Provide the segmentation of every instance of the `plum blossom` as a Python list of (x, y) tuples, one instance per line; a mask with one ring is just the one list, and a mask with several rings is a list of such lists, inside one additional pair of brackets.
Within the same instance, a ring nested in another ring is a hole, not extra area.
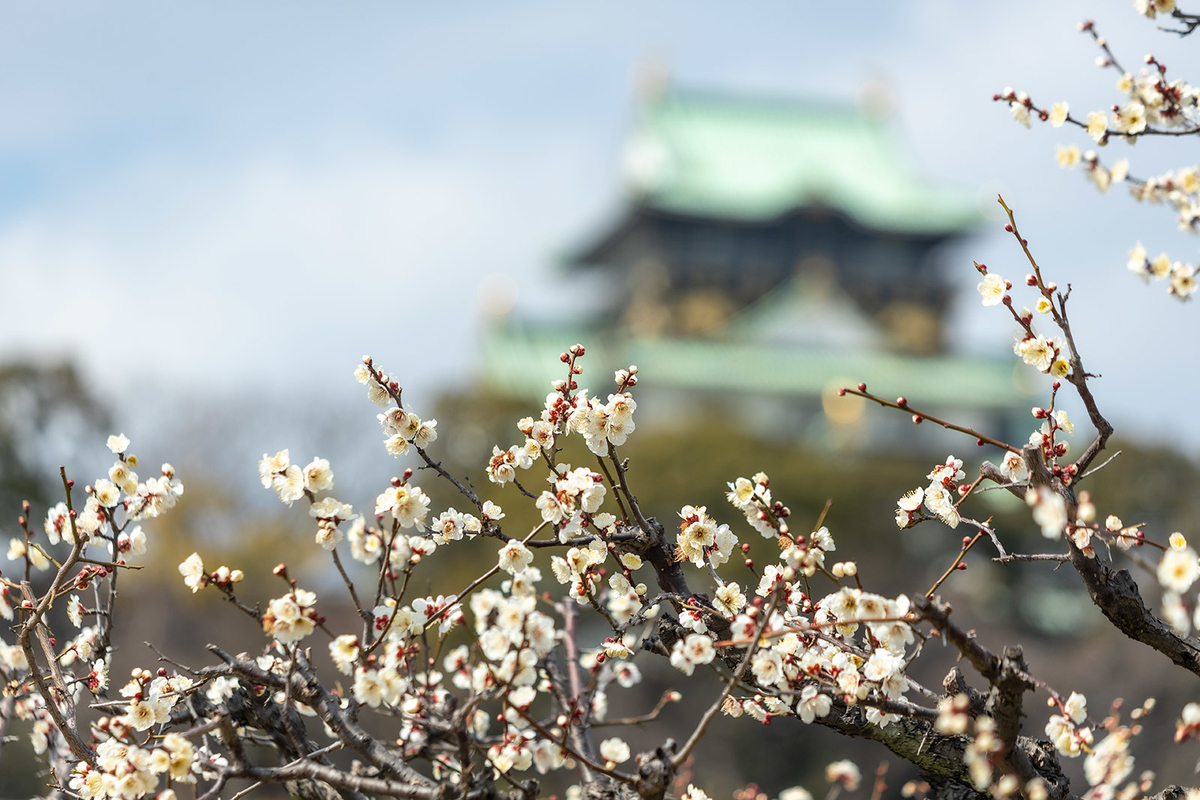
[(692, 675), (696, 665), (710, 664), (715, 656), (715, 649), (712, 641), (707, 635), (693, 633), (676, 642), (670, 657), (671, 664), (686, 675)]
[(989, 273), (984, 277), (983, 281), (979, 283), (977, 288), (982, 297), (982, 304), (985, 306), (992, 306), (1000, 303), (1008, 289), (1007, 283), (1003, 277), (994, 273)]
[(317, 596), (309, 590), (297, 589), (271, 601), (262, 621), (264, 632), (284, 645), (295, 643), (311, 634), (315, 628), (317, 614), (314, 608)]
[(827, 716), (832, 708), (832, 702), (829, 696), (823, 693), (815, 686), (808, 684), (802, 690), (797, 709), (802, 721), (807, 724), (812, 722), (817, 718)]
[(512, 540), (499, 550), (499, 567), (510, 574), (515, 575), (524, 571), (531, 563), (533, 559), (533, 554), (523, 543), (517, 540)]
[(1169, 591), (1180, 594), (1187, 592), (1200, 574), (1200, 560), (1195, 550), (1185, 544), (1183, 548), (1170, 547), (1163, 555), (1157, 569), (1157, 577), (1160, 584)]

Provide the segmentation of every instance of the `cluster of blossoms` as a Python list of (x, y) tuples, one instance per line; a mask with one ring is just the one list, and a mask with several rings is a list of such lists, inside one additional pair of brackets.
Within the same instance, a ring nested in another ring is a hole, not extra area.
[(598, 455), (607, 455), (610, 446), (623, 445), (636, 426), (632, 418), (636, 403), (629, 392), (624, 392), (608, 395), (607, 402), (603, 403), (596, 399), (589, 399), (585, 390), (576, 396), (574, 410), (570, 418), (570, 429), (582, 435), (589, 450)]
[(437, 439), (436, 420), (423, 421), (415, 414), (397, 406), (377, 416), (386, 436), (384, 444), (387, 452), (393, 456), (398, 457), (407, 453), (410, 447), (426, 448)]
[(242, 582), (245, 578), (244, 572), (239, 569), (231, 569), (224, 565), (213, 571), (207, 572), (202, 559), (198, 553), (193, 553), (179, 565), (178, 570), (183, 577), (185, 585), (195, 593), (206, 586), (214, 585), (223, 590), (230, 590), (234, 584)]
[(385, 514), (391, 514), (394, 520), (403, 528), (415, 528), (423, 531), (431, 500), (420, 488), (398, 479), (393, 479), (393, 485), (376, 497), (375, 514), (377, 518)]
[(259, 464), (259, 473), (261, 482), (264, 488), (274, 489), (282, 502), (290, 505), (306, 495), (311, 495), (332, 487), (333, 483), (333, 474), (327, 459), (316, 458), (304, 467), (290, 462), (289, 450), (284, 449), (271, 456), (264, 454)]
[(1182, 300), (1187, 300), (1194, 294), (1198, 286), (1196, 265), (1188, 264), (1179, 261), (1171, 262), (1166, 253), (1161, 253), (1155, 259), (1150, 260), (1145, 249), (1139, 241), (1130, 253), (1128, 265), (1129, 269), (1147, 281), (1152, 277), (1158, 280), (1169, 278), (1168, 293)]
[(504, 451), (495, 445), (487, 469), (489, 480), (502, 486), (515, 479), (516, 471), (529, 469), (538, 458), (545, 454), (552, 465), (558, 436), (575, 432), (582, 435), (589, 450), (597, 456), (607, 456), (610, 447), (623, 445), (637, 426), (632, 419), (637, 403), (627, 389), (637, 384), (637, 366), (616, 371), (614, 378), (618, 388), (617, 393), (608, 395), (607, 403), (589, 397), (587, 390), (577, 391), (578, 386), (573, 377), (581, 372), (575, 361), (585, 354), (585, 347), (577, 344), (561, 355), (559, 360), (568, 365), (570, 379), (553, 381), (553, 392), (548, 394), (539, 419), (527, 417), (518, 421), (517, 427), (526, 438), (524, 443), (514, 445)]
[[(138, 463), (137, 455), (126, 453), (130, 442), (123, 434), (108, 437), (108, 449), (118, 457), (105, 478), (100, 478), (87, 488), (88, 496), (82, 511), (72, 512), (64, 501), (48, 509), (43, 526), (47, 546), (56, 546), (61, 542), (75, 545), (77, 537), (91, 546), (106, 549), (113, 557), (140, 556), (146, 553), (147, 539), (142, 527), (130, 523), (157, 517), (174, 507), (184, 488), (171, 464), (163, 464), (159, 475), (140, 481), (133, 469)], [(22, 521), (26, 536), (10, 538), (7, 556), (10, 561), (27, 559), (36, 570), (48, 570), (51, 561), (44, 547), (35, 540), (35, 533)], [(11, 620), (9, 603), (0, 596), (0, 613)]]
[[(1136, 76), (1124, 71), (1117, 82), (1116, 89), (1128, 99), (1122, 104), (1114, 104), (1110, 111), (1100, 110), (1091, 112), (1083, 119), (1071, 117), (1068, 102), (1058, 102), (1048, 109), (1039, 108), (1025, 92), (1014, 91), (1010, 86), (993, 96), (994, 100), (1008, 103), (1014, 119), (1028, 128), (1034, 116), (1058, 129), (1068, 122), (1084, 130), (1099, 146), (1105, 146), (1114, 135), (1132, 141), (1148, 132), (1170, 131), (1193, 128), (1198, 122), (1196, 111), (1200, 90), (1181, 79), (1167, 82), (1165, 78), (1166, 67), (1149, 54), (1144, 61), (1153, 70), (1143, 70)], [(1107, 57), (1100, 65), (1106, 67), (1117, 66)], [(1093, 33), (1093, 28), (1085, 22), (1084, 32)], [(1106, 45), (1100, 37), (1101, 47)]]
[[(1022, 328), (1014, 337), (1014, 354), (1020, 356), (1025, 363), (1059, 380), (1069, 373), (1070, 365), (1065, 356), (1067, 352), (1065, 343), (1061, 338), (1039, 335), (1033, 330), (1032, 323), (1034, 312), (1024, 307), (1018, 312), (1013, 306), (1009, 293), (1013, 284), (994, 272), (989, 272), (987, 266), (976, 262), (975, 267), (984, 277), (977, 287), (984, 306), (994, 306), (1002, 303), (1009, 308)], [(1038, 277), (1033, 274), (1026, 276), (1025, 284), (1042, 288), (1043, 292), (1035, 308), (1038, 314), (1049, 314), (1054, 310), (1050, 298), (1057, 286), (1052, 283), (1041, 285)]]
[[(812, 577), (819, 571), (825, 571), (825, 555), (836, 550), (836, 542), (827, 527), (823, 526), (805, 536), (798, 535), (783, 542), (781, 559), (784, 564), (806, 577)], [(831, 571), (835, 578), (854, 577), (857, 569), (853, 562), (834, 564)], [(768, 565), (767, 569), (771, 569), (773, 565)], [(838, 574), (840, 568), (842, 575)]]
[[(66, 748), (56, 714), (81, 702), (86, 694), (103, 697), (109, 686), (111, 615), (114, 593), (102, 590), (128, 562), (147, 553), (149, 539), (139, 522), (154, 518), (173, 508), (184, 490), (171, 464), (163, 464), (158, 475), (141, 480), (135, 470), (140, 459), (128, 451), (130, 440), (121, 433), (107, 438), (108, 450), (117, 457), (105, 476), (85, 488), (87, 498), (82, 509), (73, 508), (70, 491), (75, 482), (66, 480), (68, 499), (48, 508), (40, 533), (29, 525), (30, 505), (25, 502), (19, 522), (24, 534), (9, 541), (8, 559), (23, 561), (27, 569), (46, 570), (53, 564), (58, 572), (55, 580), (66, 618), (74, 631), (40, 641), (53, 645), (53, 706), (40, 694), (16, 691), (15, 713), (32, 723), (31, 739), (36, 753), (49, 756)], [(188, 683), (186, 678), (136, 672), (135, 681), (121, 691), (131, 699), (124, 714), (102, 720), (108, 739), (99, 746), (96, 766), (70, 779), (84, 797), (137, 797), (169, 770), (162, 750), (141, 750), (124, 761), (104, 758), (133, 743), (137, 733), (165, 720)], [(0, 673), (13, 689), (33, 685), (29, 677), (35, 668), (23, 646), (0, 641)], [(14, 602), (22, 593), (20, 586), (0, 576), (0, 616), (17, 621), (18, 633), (37, 605), (32, 601)], [(51, 560), (51, 549), (69, 545), (70, 555)], [(94, 588), (95, 608), (84, 603), (83, 592)], [(49, 601), (42, 599), (43, 613)]]
[[(96, 769), (91, 768), (86, 762), (78, 763), (70, 777), (69, 788), (79, 796), (88, 800), (95, 798), (112, 798), (116, 800), (134, 800), (154, 791), (163, 776), (182, 784), (194, 783), (200, 771), (196, 750), (190, 741), (175, 732), (163, 736), (158, 747), (146, 749), (122, 738), (107, 738), (97, 746)], [(173, 798), (175, 793), (168, 789), (157, 797)], [(109, 725), (110, 733), (115, 726)]]
[[(1026, 93), (1007, 88), (993, 99), (1008, 103), (1014, 117), (1028, 128), (1033, 116), (1057, 128), (1069, 123), (1083, 129), (1097, 146), (1104, 147), (1114, 136), (1132, 144), (1147, 134), (1192, 135), (1200, 130), (1200, 88), (1182, 79), (1166, 80), (1167, 67), (1153, 55), (1144, 56), (1145, 67), (1135, 74), (1121, 67), (1091, 21), (1079, 24), (1080, 30), (1092, 36), (1103, 52), (1096, 62), (1103, 68), (1114, 68), (1119, 74), (1115, 87), (1123, 99), (1106, 110), (1093, 111), (1081, 118), (1071, 116), (1067, 102), (1055, 103), (1049, 110), (1037, 107)], [(1141, 178), (1131, 177), (1129, 159), (1119, 159), (1109, 167), (1104, 165), (1094, 149), (1082, 152), (1076, 144), (1056, 145), (1056, 162), (1065, 169), (1083, 165), (1085, 174), (1102, 193), (1115, 184), (1128, 182), (1130, 194), (1138, 201), (1168, 205), (1176, 211), (1179, 230), (1200, 232), (1200, 166), (1188, 166)], [(1150, 261), (1139, 243), (1130, 256), (1129, 268), (1143, 278), (1169, 278), (1168, 293), (1182, 300), (1188, 300), (1197, 288), (1197, 265), (1171, 260), (1164, 254)], [(1175, 12), (1174, 3), (1169, 0), (1136, 0), (1136, 10), (1152, 19), (1158, 11)]]
[(380, 370), (376, 369), (370, 356), (363, 356), (361, 364), (357, 365), (354, 371), (355, 380), (368, 388), (368, 399), (381, 408), (387, 408), (395, 399), (396, 407), (377, 417), (386, 434), (385, 448), (394, 455), (401, 455), (412, 445), (423, 448), (437, 439), (436, 420), (421, 421), (418, 416), (405, 410), (399, 403), (400, 391), (398, 383)]
[(680, 532), (677, 538), (677, 558), (682, 561), (689, 561), (698, 567), (702, 567), (709, 562), (715, 567), (727, 562), (738, 540), (727, 525), (718, 525), (713, 518), (708, 515), (706, 507), (695, 507), (687, 505), (678, 513), (681, 519)]
[(507, 450), (501, 450), (498, 445), (493, 447), (493, 453), (486, 470), (488, 476), (491, 481), (501, 486), (516, 479), (516, 469), (526, 470), (531, 467), (541, 451), (534, 439), (527, 439), (525, 445), (520, 446), (514, 445)]
[(963, 461), (950, 454), (944, 463), (938, 465), (926, 476), (930, 482), (926, 488), (918, 487), (907, 493), (898, 500), (895, 518), (897, 526), (902, 529), (910, 527), (921, 520), (933, 518), (939, 519), (951, 528), (956, 528), (960, 521), (956, 497), (959, 482), (965, 478), (965, 473), (962, 469)]
[(1066, 702), (1061, 705), (1061, 713), (1051, 716), (1045, 730), (1047, 736), (1061, 754), (1073, 757), (1081, 755), (1093, 742), (1093, 735), (1090, 727), (1086, 727), (1087, 715), (1086, 697), (1078, 693), (1072, 693)]
[(554, 526), (561, 542), (565, 542), (577, 534), (586, 526), (602, 531), (612, 527), (617, 520), (612, 514), (597, 514), (607, 492), (603, 476), (584, 467), (574, 469), (568, 464), (560, 464), (555, 468), (554, 491), (544, 490), (535, 502), (543, 520)]
[[(807, 724), (832, 712), (834, 698), (848, 706), (864, 703), (868, 722), (885, 727), (900, 717), (884, 709), (889, 701), (899, 701), (909, 688), (905, 670), (905, 648), (915, 640), (909, 621), (909, 600), (903, 595), (894, 600), (848, 586), (811, 604), (798, 585), (786, 585), (786, 575), (780, 574), (773, 586), (759, 586), (760, 599), (776, 591), (792, 599), (790, 605), (767, 620), (766, 633), (751, 661), (751, 670), (760, 692), (748, 698), (729, 697), (723, 710), (734, 717), (745, 714), (766, 723), (772, 716), (795, 716)], [(692, 634), (672, 652), (672, 663), (690, 675), (691, 665), (712, 661), (710, 650)], [(730, 628), (741, 641), (753, 640), (765, 612), (760, 603), (734, 616)], [(862, 643), (856, 639), (861, 625)]]
[[(1030, 331), (1022, 331), (1017, 336), (1013, 346), (1014, 354), (1020, 356), (1025, 363), (1057, 379), (1066, 376), (1070, 369), (1069, 362), (1062, 357), (1065, 350), (1065, 343), (1061, 338), (1038, 335)], [(1027, 322), (1033, 317), (1027, 310), (1021, 316)]]
[(613, 619), (622, 623), (634, 617), (641, 608), (641, 599), (648, 590), (644, 582), (633, 585), (631, 581), (632, 573), (642, 566), (642, 559), (634, 553), (618, 553), (615, 547), (606, 543), (602, 538), (594, 538), (585, 546), (571, 546), (563, 556), (552, 556), (551, 561), (552, 574), (560, 584), (569, 586), (568, 597), (580, 604), (590, 604), (602, 593), (603, 567), (610, 556), (616, 561), (616, 567), (609, 576), (605, 602), (608, 612)]
[(262, 618), (263, 629), (266, 634), (284, 645), (293, 644), (313, 633), (318, 622), (323, 621), (315, 610), (316, 596), (313, 592), (297, 589), (278, 598), (272, 600)]
[(736, 508), (744, 513), (747, 522), (765, 538), (769, 539), (788, 534), (787, 518), (791, 511), (781, 503), (773, 501), (770, 488), (770, 480), (765, 473), (759, 472), (750, 479), (740, 477), (734, 482), (728, 484), (729, 490), (726, 498)]

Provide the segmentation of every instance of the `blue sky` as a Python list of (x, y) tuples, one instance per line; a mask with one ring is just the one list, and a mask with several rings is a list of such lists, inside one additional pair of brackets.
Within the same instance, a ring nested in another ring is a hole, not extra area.
[[(1200, 307), (1168, 299), (1161, 285), (1144, 288), (1124, 271), (1126, 253), (1135, 242), (1194, 261), (1198, 242), (1177, 232), (1170, 212), (1137, 206), (1119, 190), (1102, 197), (1077, 173), (1060, 172), (1052, 159), (1056, 142), (1088, 143), (1076, 133), (1017, 126), (989, 96), (1009, 84), (1043, 102), (1068, 99), (1076, 111), (1100, 108), (1115, 101), (1115, 74), (1094, 68), (1095, 48), (1074, 24), (1090, 15), (1129, 65), (1151, 49), (1171, 67), (1170, 77), (1199, 77), (1192, 40), (1177, 41), (1135, 15), (1129, 1), (983, 4), (929, 1), (908, 3), (505, 3), (415, 4), (221, 3), (26, 4), (8, 9), (0, 38), (0, 284), (0, 356), (74, 357), (136, 427), (133, 411), (180, 395), (248, 391), (268, 383), (277, 390), (362, 408), (349, 370), (366, 351), (404, 378), (412, 396), (470, 375), (479, 323), (478, 287), (513, 284), (523, 309), (562, 305), (563, 286), (546, 278), (556, 255), (595, 232), (621, 207), (619, 164), (640, 63), (660, 62), (678, 85), (790, 96), (851, 99), (865, 80), (884, 80), (897, 98), (895, 124), (924, 175), (985, 196), (1003, 188), (1050, 277), (1073, 283), (1077, 333), (1090, 369), (1106, 375), (1097, 392), (1120, 426), (1200, 452), (1200, 427), (1181, 429), (1185, 398), (1199, 389), (1188, 348), (1200, 332)], [(962, 348), (1006, 348), (1011, 324), (964, 293), (959, 326)], [(993, 231), (964, 247), (962, 286), (973, 288), (972, 258), (1018, 280), (1025, 272), (1012, 241)], [(1133, 161), (1136, 175), (1187, 165), (1188, 142), (1110, 146)]]

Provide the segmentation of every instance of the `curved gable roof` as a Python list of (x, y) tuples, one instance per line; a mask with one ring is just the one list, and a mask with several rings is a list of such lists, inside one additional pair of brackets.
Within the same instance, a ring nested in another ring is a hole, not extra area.
[(933, 187), (918, 176), (898, 147), (888, 126), (847, 105), (749, 99), (719, 95), (670, 91), (645, 104), (636, 123), (627, 149), (627, 170), (638, 204), (658, 210), (691, 215), (763, 222), (802, 207), (822, 206), (835, 208), (866, 227), (913, 234), (946, 235), (964, 230), (980, 220), (972, 198)]

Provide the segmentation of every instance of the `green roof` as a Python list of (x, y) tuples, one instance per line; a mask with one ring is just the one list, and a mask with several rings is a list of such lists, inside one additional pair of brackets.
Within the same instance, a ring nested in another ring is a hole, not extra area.
[[(512, 328), (494, 330), (485, 338), (481, 357), (490, 383), (509, 395), (543, 398), (553, 380), (563, 378), (563, 367), (557, 356), (577, 341), (587, 345), (589, 364), (606, 366), (636, 364), (647, 386), (771, 394), (798, 397), (819, 397), (834, 384), (842, 386), (864, 381), (874, 390), (887, 395), (903, 393), (914, 406), (944, 406), (950, 396), (955, 406), (1004, 411), (1026, 402), (1026, 396), (1016, 383), (1012, 361), (952, 356), (922, 357), (873, 352), (851, 353), (809, 350), (741, 342), (603, 337), (593, 331), (565, 328), (523, 330)], [(591, 380), (592, 386), (607, 384)]]
[(669, 212), (763, 222), (793, 210), (818, 205), (839, 210), (865, 227), (917, 234), (943, 235), (962, 230), (980, 221), (972, 195), (948, 192), (925, 183), (912, 169), (888, 125), (851, 106), (794, 101), (774, 101), (669, 91), (643, 106), (629, 143), (627, 166), (637, 199), (644, 206)]

